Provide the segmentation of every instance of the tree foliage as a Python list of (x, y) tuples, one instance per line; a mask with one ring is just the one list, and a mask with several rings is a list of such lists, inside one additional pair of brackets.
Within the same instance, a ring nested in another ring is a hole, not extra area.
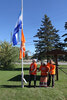
[(28, 52), (30, 51), (25, 51), (25, 58), (24, 59), (28, 60), (29, 59)]
[[(65, 42), (67, 42), (67, 37), (67, 33), (63, 34), (65, 35), (62, 35), (62, 37), (65, 37), (64, 42)], [(65, 27), (64, 25), (66, 31), (67, 29), (67, 22), (65, 22)], [(66, 43), (66, 47), (67, 45), (67, 43)]]
[(15, 61), (18, 56), (18, 50), (20, 50), (16, 47), (12, 47), (12, 45), (5, 41), (4, 42), (0, 42), (0, 66), (5, 67), (11, 66), (10, 65), (11, 63)]
[(39, 30), (38, 28), (38, 31), (36, 35), (33, 37), (37, 37), (39, 39), (35, 40), (34, 39), (35, 45), (35, 50), (36, 48), (35, 53), (36, 51), (35, 56), (39, 57), (37, 58), (39, 59), (43, 58), (45, 53), (48, 51), (55, 49), (60, 48), (60, 38), (58, 34), (57, 35), (58, 30), (55, 29), (50, 20), (48, 16), (46, 14), (42, 20), (42, 24), (40, 28)]

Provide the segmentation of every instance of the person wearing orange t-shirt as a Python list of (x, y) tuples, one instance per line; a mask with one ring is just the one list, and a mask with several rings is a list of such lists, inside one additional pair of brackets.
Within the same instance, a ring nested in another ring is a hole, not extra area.
[(30, 76), (29, 77), (29, 88), (31, 84), (31, 80), (34, 79), (34, 89), (36, 86), (36, 80), (37, 68), (36, 60), (34, 58), (30, 66), (29, 71)]
[(41, 70), (41, 74), (40, 83), (40, 87), (47, 87), (47, 77), (49, 69), (45, 64), (46, 63), (41, 63), (41, 65), (39, 69), (40, 72)]
[(54, 82), (55, 70), (56, 67), (54, 62), (51, 60), (49, 60), (51, 61), (47, 63), (47, 65), (49, 68), (49, 72), (48, 79), (48, 83), (47, 81), (48, 87), (50, 85), (51, 81), (51, 76), (52, 78), (52, 87), (54, 87)]

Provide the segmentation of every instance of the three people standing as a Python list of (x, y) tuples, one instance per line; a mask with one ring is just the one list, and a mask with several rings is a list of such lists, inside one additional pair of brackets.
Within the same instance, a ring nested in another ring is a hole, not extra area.
[[(55, 69), (56, 67), (54, 62), (52, 61), (54, 60), (50, 60), (47, 64), (47, 66), (45, 63), (41, 62), (41, 65), (38, 72), (41, 71), (40, 84), (40, 86), (42, 86), (46, 87), (50, 85), (51, 81), (51, 76), (52, 78), (52, 87), (54, 87), (54, 83)], [(29, 88), (31, 85), (31, 80), (34, 79), (34, 89), (36, 86), (36, 79), (37, 71), (37, 67), (36, 60), (34, 58), (30, 66), (29, 71)], [(48, 81), (47, 82), (47, 80), (48, 80)]]

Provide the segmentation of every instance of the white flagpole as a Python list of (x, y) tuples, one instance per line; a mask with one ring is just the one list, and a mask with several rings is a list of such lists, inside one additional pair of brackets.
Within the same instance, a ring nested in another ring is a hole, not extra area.
[[(22, 81), (21, 85), (22, 83), (22, 89), (24, 87), (23, 80), (24, 77), (23, 72), (23, 47), (22, 49), (22, 78), (21, 83)], [(22, 30), (23, 28), (23, 0), (21, 0), (21, 5), (22, 9), (21, 7), (22, 19)]]

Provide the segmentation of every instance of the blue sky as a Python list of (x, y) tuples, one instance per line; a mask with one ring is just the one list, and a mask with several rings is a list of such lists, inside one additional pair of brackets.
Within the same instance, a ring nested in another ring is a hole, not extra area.
[[(35, 50), (35, 47), (33, 41), (34, 40), (33, 36), (37, 33), (37, 29), (39, 29), (42, 23), (41, 22), (41, 21), (45, 14), (47, 14), (48, 18), (49, 17), (52, 22), (52, 24), (55, 28), (59, 30), (58, 35), (59, 33), (60, 37), (65, 33), (66, 33), (65, 29), (64, 28), (65, 23), (67, 20), (67, 0), (23, 0), (23, 29), (26, 40), (26, 50), (30, 50), (33, 54)], [(13, 32), (14, 28), (18, 18), (19, 12), (20, 14), (21, 6), (21, 0), (0, 0), (0, 41), (4, 41), (5, 40), (9, 42), (10, 42), (10, 33)], [(63, 37), (61, 40), (63, 41)]]

